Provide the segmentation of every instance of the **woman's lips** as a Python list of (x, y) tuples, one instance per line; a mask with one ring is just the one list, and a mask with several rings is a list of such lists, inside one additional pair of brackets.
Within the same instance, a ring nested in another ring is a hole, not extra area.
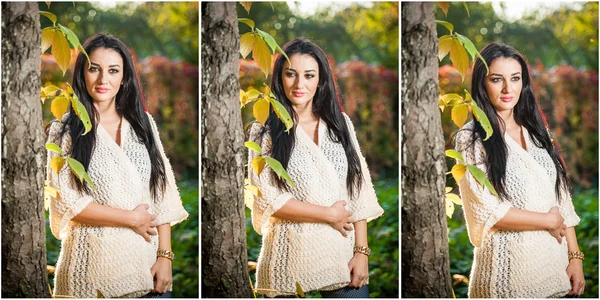
[(301, 97), (305, 95), (305, 93), (301, 92), (293, 92), (293, 95), (296, 97)]
[(105, 93), (109, 91), (109, 89), (107, 88), (96, 88), (96, 91), (99, 93)]
[(511, 102), (513, 99), (513, 97), (500, 97), (501, 101), (506, 102)]

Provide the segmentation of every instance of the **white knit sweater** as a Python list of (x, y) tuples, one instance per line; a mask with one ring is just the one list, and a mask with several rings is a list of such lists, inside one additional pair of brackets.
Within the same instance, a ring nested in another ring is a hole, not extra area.
[[(579, 222), (579, 218), (575, 213), (569, 193), (565, 190), (559, 204), (555, 193), (556, 171), (553, 161), (545, 149), (536, 146), (526, 129), (522, 126), (527, 151), (505, 133), (504, 137), (508, 150), (505, 187), (508, 195), (507, 199), (500, 199), (492, 195), (488, 189), (481, 188), (469, 173), (459, 183), (470, 241), (475, 247), (469, 286), (469, 297), (482, 298), (535, 298), (562, 297), (571, 289), (570, 282), (565, 270), (569, 264), (566, 237), (560, 245), (547, 230), (527, 231), (508, 231), (492, 229), (495, 223), (504, 217), (511, 207), (530, 211), (547, 213), (553, 206), (558, 206), (567, 226), (576, 226)], [(480, 138), (472, 145), (471, 138), (473, 123), (469, 122), (456, 136), (456, 149), (461, 152), (468, 164), (475, 164), (485, 172), (485, 151)]]
[[(256, 287), (260, 289), (271, 289), (279, 292), (258, 291), (270, 297), (278, 295), (294, 295), (297, 281), (304, 291), (340, 289), (350, 282), (348, 263), (352, 258), (355, 240), (354, 231), (348, 233), (348, 239), (328, 224), (296, 222), (276, 218), (271, 216), (290, 199), (294, 199), (322, 206), (330, 206), (339, 200), (345, 200), (355, 221), (364, 220), (369, 221), (382, 215), (383, 210), (378, 203), (369, 172), (364, 158), (361, 153), (352, 124), (349, 118), (344, 114), (353, 144), (359, 156), (364, 177), (360, 194), (349, 197), (346, 187), (346, 179), (348, 166), (345, 152), (341, 144), (334, 142), (329, 135), (326, 123), (320, 119), (318, 129), (318, 146), (299, 126), (295, 126), (295, 145), (290, 158), (287, 171), (297, 186), (286, 192), (278, 189), (271, 177), (272, 171), (267, 165), (258, 178), (250, 168), (249, 175), (251, 183), (260, 189), (263, 197), (255, 197), (252, 209), (252, 219), (254, 228), (258, 233), (263, 235), (262, 246), (258, 261), (256, 277)], [(259, 134), (262, 126), (255, 122), (250, 131), (250, 140), (260, 144), (264, 153), (271, 149), (271, 136), (266, 132), (261, 141)], [(253, 151), (249, 151), (249, 163), (258, 154)]]
[[(148, 243), (130, 228), (120, 227), (103, 227), (82, 224), (71, 220), (91, 202), (126, 210), (132, 210), (140, 204), (145, 203), (150, 206), (149, 212), (158, 215), (156, 220), (159, 225), (167, 223), (173, 225), (187, 218), (188, 214), (183, 208), (171, 166), (165, 155), (154, 120), (148, 113), (152, 129), (165, 165), (167, 180), (166, 190), (163, 198), (156, 205), (150, 196), (149, 182), (151, 168), (149, 155), (144, 145), (138, 141), (135, 131), (124, 118), (121, 127), (121, 147), (116, 143), (99, 123), (96, 132), (96, 144), (89, 166), (88, 173), (97, 188), (89, 194), (81, 194), (73, 188), (70, 171), (66, 164), (57, 176), (47, 166), (47, 177), (53, 186), (59, 190), (60, 198), (52, 198), (50, 208), (50, 224), (53, 235), (63, 241), (56, 268), (54, 294), (90, 298), (96, 298), (99, 290), (104, 297), (139, 297), (150, 292), (153, 288), (153, 280), (150, 269), (156, 260), (158, 236), (151, 236), (152, 242)], [(50, 126), (48, 141), (59, 144), (66, 152), (71, 146), (71, 139), (67, 132), (61, 142), (58, 138), (63, 124), (56, 122)], [(48, 162), (58, 154), (52, 152), (48, 152)]]

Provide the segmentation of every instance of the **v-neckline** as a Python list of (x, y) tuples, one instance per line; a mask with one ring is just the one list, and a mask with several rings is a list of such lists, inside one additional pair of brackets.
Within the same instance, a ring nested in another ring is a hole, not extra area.
[(128, 133), (129, 125), (129, 124), (125, 118), (122, 118), (121, 120), (120, 139), (120, 143), (119, 143), (114, 139), (112, 137), (100, 122), (98, 124), (98, 128), (101, 128), (102, 130), (107, 136), (112, 143), (113, 145), (122, 150), (124, 150), (124, 146), (126, 141), (126, 137)]
[(530, 148), (529, 141), (528, 142), (529, 138), (528, 131), (527, 133), (525, 127), (521, 126), (520, 127), (520, 131), (519, 138), (523, 139), (524, 144), (522, 146), (520, 142), (515, 140), (512, 136), (505, 131), (504, 136), (505, 134), (505, 139), (509, 139), (521, 149), (526, 152), (529, 153)]
[(309, 135), (299, 123), (297, 125), (297, 131), (301, 131), (307, 139), (311, 141), (312, 145), (316, 146), (315, 147), (320, 149), (320, 147), (322, 143), (322, 131), (323, 127), (322, 120), (320, 117), (317, 123), (317, 142)]

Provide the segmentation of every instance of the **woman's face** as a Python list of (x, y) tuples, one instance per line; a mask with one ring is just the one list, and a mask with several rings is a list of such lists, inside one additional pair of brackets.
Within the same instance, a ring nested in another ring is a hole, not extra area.
[(281, 76), (283, 84), (284, 91), (288, 99), (292, 102), (292, 106), (296, 109), (301, 108), (310, 108), (319, 83), (319, 67), (317, 62), (312, 56), (305, 54), (295, 54), (289, 57), (291, 65), (287, 62), (284, 62)]
[(84, 71), (84, 77), (87, 91), (93, 99), (95, 103), (100, 103), (108, 101), (114, 101), (123, 80), (123, 60), (120, 54), (113, 49), (97, 48), (90, 53), (89, 56), (91, 64), (91, 68), (87, 67)]
[(522, 68), (518, 61), (512, 58), (505, 58), (501, 57), (494, 60), (489, 67), (489, 75), (486, 76), (485, 81), (485, 88), (488, 96), (495, 110), (501, 115), (508, 113), (509, 115), (519, 100), (520, 95), (522, 88)]

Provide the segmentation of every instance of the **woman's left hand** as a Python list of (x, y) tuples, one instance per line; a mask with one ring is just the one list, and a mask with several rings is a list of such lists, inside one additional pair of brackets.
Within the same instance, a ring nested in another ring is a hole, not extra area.
[(347, 286), (352, 287), (360, 288), (367, 284), (368, 276), (369, 276), (368, 269), (368, 256), (360, 253), (355, 253), (353, 258), (351, 260), (348, 265), (351, 275), (351, 281)]
[(570, 279), (572, 287), (571, 291), (566, 295), (571, 296), (575, 295), (579, 296), (583, 294), (585, 285), (585, 282), (583, 270), (582, 261), (578, 259), (571, 259), (568, 266), (566, 270), (567, 274)]
[(162, 257), (158, 257), (151, 269), (151, 273), (154, 279), (154, 288), (151, 292), (160, 293), (165, 293), (169, 291), (172, 281), (172, 263), (169, 259)]

